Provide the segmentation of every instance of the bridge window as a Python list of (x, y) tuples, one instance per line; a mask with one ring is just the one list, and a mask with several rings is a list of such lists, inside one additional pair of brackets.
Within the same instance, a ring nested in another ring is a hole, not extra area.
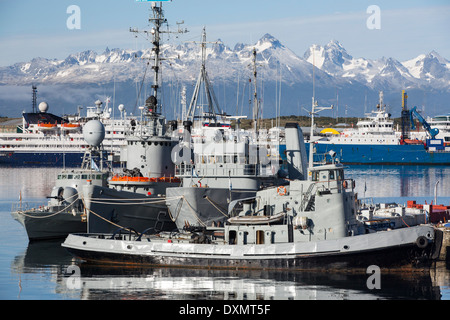
[(319, 172), (315, 171), (313, 171), (312, 174), (312, 181), (319, 181)]
[(333, 170), (330, 170), (329, 173), (329, 180), (334, 180), (335, 178), (335, 174)]

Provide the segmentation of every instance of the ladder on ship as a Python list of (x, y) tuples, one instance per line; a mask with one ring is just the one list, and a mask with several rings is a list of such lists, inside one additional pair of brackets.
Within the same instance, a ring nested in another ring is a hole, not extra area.
[(306, 192), (303, 196), (303, 201), (302, 199), (301, 207), (304, 212), (313, 211), (315, 210), (315, 194), (313, 194), (313, 190), (315, 186), (315, 184), (311, 184)]

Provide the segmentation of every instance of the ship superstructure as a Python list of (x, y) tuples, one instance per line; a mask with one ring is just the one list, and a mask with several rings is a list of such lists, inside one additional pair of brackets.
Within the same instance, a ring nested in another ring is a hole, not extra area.
[(97, 100), (94, 107), (87, 107), (86, 117), (80, 114), (64, 117), (60, 117), (48, 112), (50, 106), (45, 102), (41, 102), (38, 107), (40, 109), (30, 113), (24, 112), (22, 116), (22, 124), (18, 126), (16, 132), (0, 132), (0, 165), (27, 166), (47, 166), (76, 167), (80, 166), (85, 151), (89, 146), (85, 141), (82, 133), (84, 125), (91, 120), (100, 120), (105, 127), (105, 135), (104, 146), (109, 155), (109, 160), (113, 162), (118, 159), (121, 147), (125, 145), (125, 131), (127, 127), (134, 118), (127, 116), (123, 105), (119, 105), (120, 118), (112, 117), (112, 111), (107, 100), (103, 109), (102, 102)]

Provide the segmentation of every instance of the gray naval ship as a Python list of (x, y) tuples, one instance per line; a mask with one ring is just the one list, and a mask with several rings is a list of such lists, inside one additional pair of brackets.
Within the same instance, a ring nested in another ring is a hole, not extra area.
[(105, 130), (103, 124), (97, 120), (91, 120), (83, 128), (83, 136), (90, 146), (84, 155), (81, 167), (72, 169), (63, 169), (57, 176), (55, 185), (52, 190), (48, 203), (35, 208), (28, 208), (27, 204), (20, 201), (11, 213), (14, 219), (24, 226), (30, 241), (60, 238), (66, 237), (69, 233), (86, 232), (87, 228), (85, 210), (80, 194), (81, 188), (86, 185), (97, 186), (106, 186), (110, 170), (104, 161), (106, 153), (103, 149), (102, 142), (105, 136)]
[[(162, 32), (161, 26), (168, 23), (164, 16), (161, 4), (156, 2), (152, 4), (152, 14), (148, 20), (154, 25), (151, 32), (145, 32), (152, 36), (153, 47), (152, 52), (154, 78), (152, 87), (152, 94), (146, 101), (145, 106), (140, 106), (141, 118), (139, 126), (132, 122), (126, 130), (126, 146), (120, 151), (120, 161), (127, 164), (121, 173), (110, 178), (108, 186), (92, 185), (84, 185), (82, 192), (82, 197), (88, 212), (88, 232), (111, 232), (117, 229), (130, 228), (141, 232), (146, 228), (148, 232), (171, 231), (176, 227), (169, 215), (164, 198), (166, 188), (180, 185), (180, 179), (176, 178), (174, 165), (171, 160), (171, 150), (177, 143), (177, 137), (170, 134), (177, 130), (177, 123), (173, 122), (171, 128), (174, 130), (167, 130), (165, 117), (161, 115), (162, 106), (159, 100), (161, 63), (160, 52), (160, 37)], [(140, 32), (136, 30), (129, 30), (133, 32)]]
[[(226, 210), (229, 200), (229, 182), (236, 184), (236, 190), (232, 192), (232, 199), (250, 196), (261, 186), (272, 184), (278, 177), (271, 171), (269, 176), (261, 174), (257, 159), (260, 152), (266, 159), (273, 141), (256, 137), (251, 132), (232, 128), (219, 107), (206, 71), (206, 33), (203, 29), (202, 50), (202, 64), (189, 108), (187, 120), (183, 122), (184, 127), (177, 128), (177, 122), (172, 122), (172, 134), (176, 131), (181, 132), (180, 136), (172, 135), (166, 132), (164, 118), (158, 113), (161, 109), (157, 101), (158, 85), (153, 85), (154, 94), (150, 97), (142, 111), (146, 120), (141, 121), (143, 125), (127, 133), (127, 146), (120, 155), (127, 164), (125, 174), (114, 176), (109, 182), (109, 187), (87, 186), (83, 187), (83, 197), (88, 213), (88, 231), (92, 233), (112, 232), (119, 228), (130, 228), (140, 232), (145, 230), (149, 232), (168, 231), (182, 227), (183, 223), (191, 224), (178, 209), (171, 212), (166, 204), (174, 200), (181, 211), (196, 210), (196, 205), (190, 206), (191, 200), (179, 204), (178, 200), (187, 198), (194, 189), (192, 184), (208, 186), (208, 195), (200, 195), (196, 197), (206, 201), (206, 210)], [(159, 19), (163, 19), (159, 5), (151, 7), (158, 18), (151, 20), (155, 23), (153, 44), (159, 48)], [(201, 92), (205, 92), (208, 111), (197, 115)], [(154, 84), (158, 83), (158, 72), (160, 68), (154, 67), (155, 75)], [(202, 164), (208, 173), (209, 178), (201, 172)], [(170, 195), (166, 194), (169, 189), (178, 190)], [(194, 175), (202, 177), (193, 181)], [(159, 59), (156, 49), (155, 62)], [(213, 179), (220, 189), (214, 187)], [(270, 165), (265, 166), (264, 170), (270, 169)], [(195, 171), (192, 165), (196, 159)], [(175, 170), (174, 162), (179, 164)], [(278, 155), (278, 150), (271, 151)], [(179, 189), (181, 183), (185, 188)], [(177, 142), (182, 138), (182, 144)], [(225, 198), (222, 193), (228, 193)], [(221, 167), (220, 172), (215, 169)], [(226, 161), (228, 165), (223, 166)]]
[[(222, 225), (229, 217), (227, 212), (228, 204), (237, 199), (253, 197), (257, 191), (270, 186), (288, 184), (288, 179), (303, 179), (307, 177), (292, 168), (307, 168), (307, 162), (304, 147), (301, 143), (304, 136), (300, 137), (296, 127), (286, 127), (286, 135), (287, 174), (281, 169), (278, 138), (274, 139), (267, 135), (263, 136), (261, 130), (255, 134), (255, 132), (228, 128), (207, 127), (202, 129), (201, 133), (192, 138), (193, 161), (189, 159), (175, 159), (176, 167), (176, 176), (182, 179), (182, 186), (167, 188), (166, 193), (166, 203), (178, 229)], [(301, 157), (293, 157), (298, 153)], [(293, 131), (291, 135), (287, 131)]]
[[(281, 169), (280, 144), (280, 132), (276, 130), (267, 130), (259, 128), (259, 102), (257, 88), (257, 51), (253, 49), (253, 81), (255, 85), (253, 95), (253, 127), (250, 131), (221, 124), (217, 115), (220, 109), (215, 99), (208, 99), (208, 113), (214, 121), (210, 121), (207, 126), (202, 125), (204, 121), (195, 121), (203, 118), (204, 114), (196, 115), (196, 106), (197, 96), (194, 94), (187, 113), (188, 121), (185, 121), (185, 138), (174, 151), (184, 150), (183, 156), (179, 156), (178, 152), (174, 152), (172, 159), (176, 166), (176, 176), (182, 180), (182, 186), (166, 188), (166, 203), (170, 213), (178, 229), (185, 229), (217, 225), (222, 225), (228, 217), (227, 212), (228, 204), (234, 200), (251, 197), (262, 188), (274, 185), (287, 184), (286, 175)], [(287, 145), (289, 155), (302, 151), (303, 158), (295, 164), (291, 162), (292, 156), (288, 160), (288, 166), (299, 166), (306, 165), (306, 159), (305, 150), (300, 150), (300, 138), (294, 133), (291, 137), (297, 142), (289, 141)], [(214, 91), (209, 82), (205, 66), (204, 60), (194, 93), (198, 92), (202, 82), (209, 97), (214, 97)], [(205, 57), (205, 50), (206, 36), (204, 31), (203, 35), (202, 56)], [(290, 179), (301, 179), (305, 177), (290, 172)]]
[[(70, 234), (62, 245), (75, 256), (85, 261), (108, 261), (109, 263), (184, 267), (280, 270), (325, 270), (339, 272), (367, 271), (369, 266), (376, 266), (384, 270), (398, 268), (404, 270), (415, 268), (427, 269), (439, 255), (442, 242), (442, 232), (429, 225), (374, 232), (367, 229), (366, 225), (358, 221), (354, 181), (345, 177), (343, 164), (336, 163), (305, 168), (302, 151), (305, 147), (301, 147), (291, 154), (290, 173), (297, 176), (284, 184), (261, 188), (252, 197), (231, 201), (226, 211), (227, 217), (223, 226), (204, 226), (195, 230), (180, 230), (176, 232), (163, 232), (153, 235), (129, 233), (125, 234)], [(292, 141), (289, 136), (294, 134), (294, 140), (300, 139), (300, 146), (303, 142), (301, 130), (294, 125), (289, 125), (286, 134), (287, 141)]]
[(175, 229), (175, 225), (169, 216), (164, 197), (166, 188), (172, 186), (178, 186), (181, 181), (174, 176), (174, 166), (170, 159), (171, 149), (177, 144), (166, 131), (165, 118), (156, 112), (156, 104), (152, 102), (155, 98), (151, 96), (147, 101), (143, 114), (145, 120), (141, 121), (141, 125), (131, 129), (127, 132), (127, 146), (121, 150), (121, 161), (126, 162), (126, 166), (121, 173), (115, 175), (109, 179), (108, 186), (102, 185), (84, 185), (82, 189), (82, 198), (88, 212), (88, 232), (111, 232), (119, 228), (131, 228), (140, 231), (150, 228), (153, 232), (162, 231), (170, 231)]

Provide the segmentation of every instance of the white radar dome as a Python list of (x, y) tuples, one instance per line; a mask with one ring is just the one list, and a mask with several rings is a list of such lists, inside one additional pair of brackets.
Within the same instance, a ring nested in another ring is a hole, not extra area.
[(98, 120), (91, 120), (84, 125), (83, 130), (83, 136), (85, 140), (88, 144), (92, 146), (97, 147), (101, 144), (104, 139), (105, 135), (105, 129), (102, 123)]
[(44, 113), (48, 111), (49, 107), (49, 105), (45, 102), (41, 102), (38, 107), (40, 111), (40, 112)]

